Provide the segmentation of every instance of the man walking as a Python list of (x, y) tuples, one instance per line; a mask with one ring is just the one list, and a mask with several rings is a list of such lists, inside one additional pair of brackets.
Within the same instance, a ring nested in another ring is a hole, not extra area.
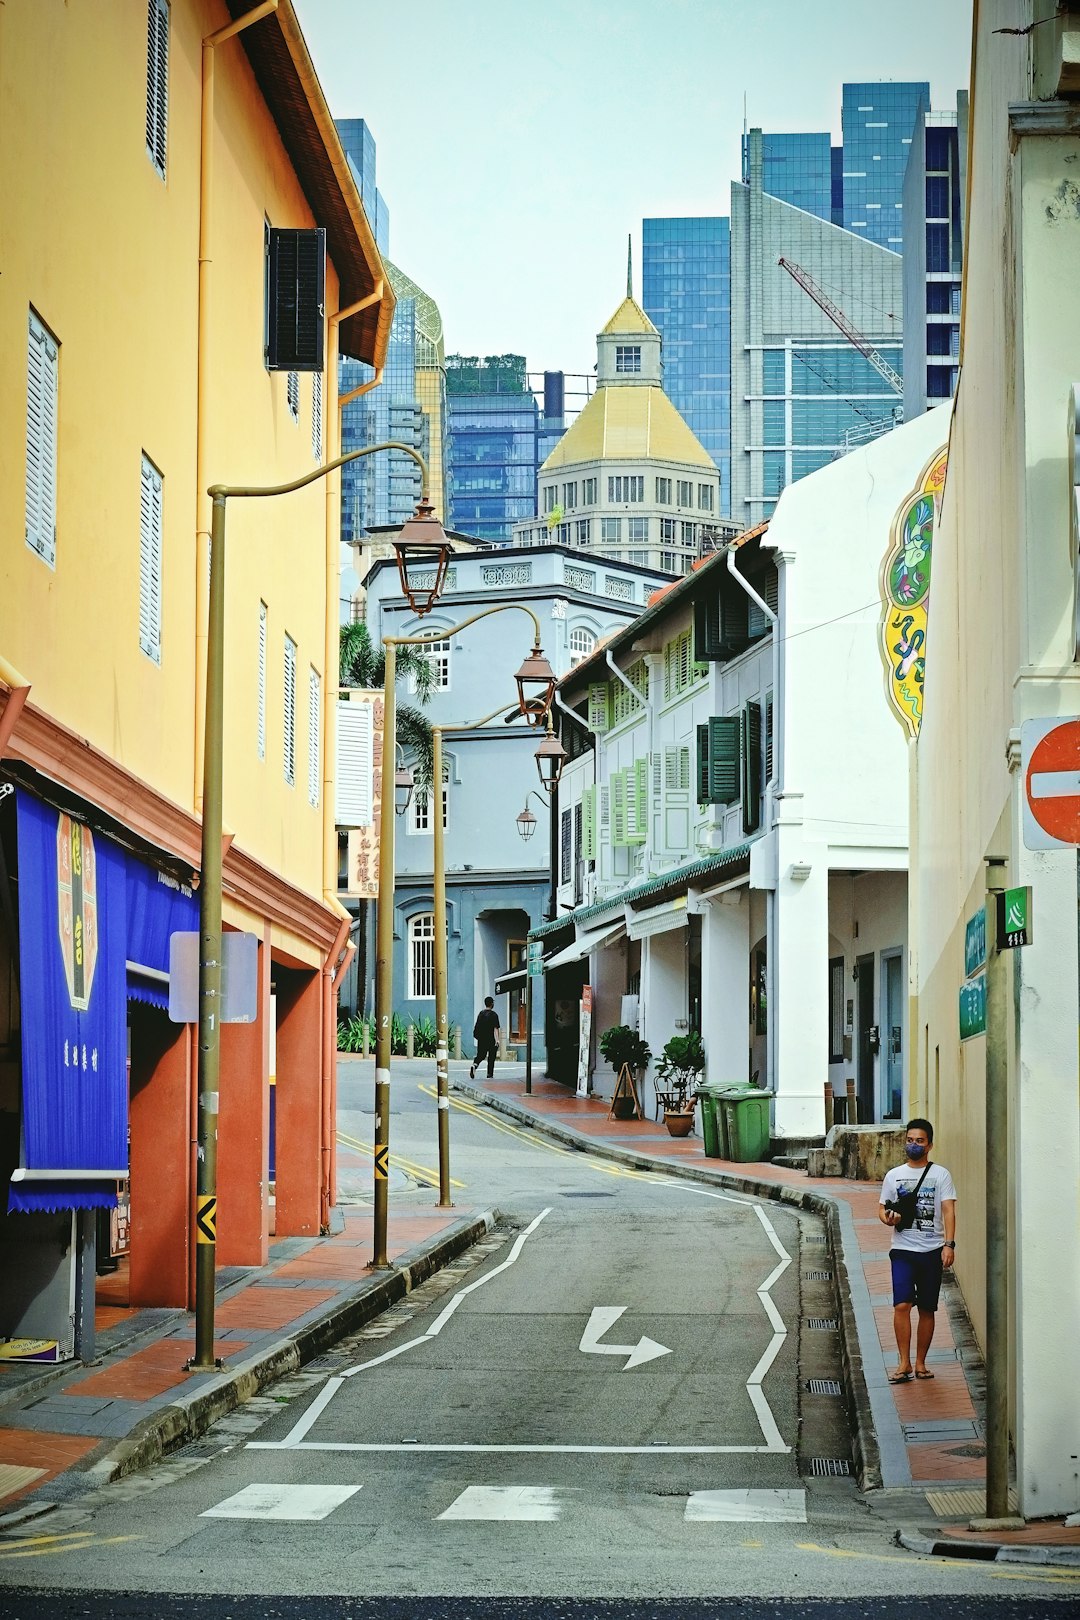
[(477, 1045), (475, 1058), (470, 1066), (470, 1079), (474, 1078), (476, 1069), (486, 1057), (487, 1063), (487, 1077), (492, 1079), (500, 1024), (492, 996), (488, 996), (477, 1016), (473, 1032)]
[[(879, 1219), (893, 1230), (890, 1257), (893, 1283), (894, 1327), (899, 1363), (889, 1382), (896, 1384), (935, 1377), (925, 1364), (933, 1337), (943, 1267), (952, 1267), (955, 1255), (956, 1192), (949, 1170), (929, 1159), (934, 1129), (927, 1119), (913, 1118), (907, 1123), (905, 1149), (908, 1163), (888, 1171), (883, 1181), (879, 1204)], [(911, 1358), (911, 1309), (914, 1304), (918, 1314), (914, 1369)]]

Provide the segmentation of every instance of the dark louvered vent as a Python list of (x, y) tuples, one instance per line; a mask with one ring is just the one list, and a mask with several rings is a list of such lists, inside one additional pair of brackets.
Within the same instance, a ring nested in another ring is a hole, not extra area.
[(322, 229), (300, 230), (271, 228), (268, 234), (268, 328), (267, 365), (270, 370), (323, 372), (324, 366), (326, 232)]

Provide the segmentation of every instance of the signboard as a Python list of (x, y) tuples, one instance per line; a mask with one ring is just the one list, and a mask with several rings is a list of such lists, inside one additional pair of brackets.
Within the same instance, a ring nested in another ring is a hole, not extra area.
[(529, 977), (543, 977), (543, 940), (528, 940), (527, 957), (527, 972)]
[(585, 985), (582, 991), (580, 1006), (579, 1031), (579, 1048), (576, 1095), (583, 1098), (589, 1095), (589, 1066), (591, 1043), (592, 999), (591, 986)]
[(1030, 885), (1006, 890), (996, 896), (997, 914), (997, 933), (996, 942), (998, 950), (1019, 948), (1031, 943), (1032, 932), (1031, 927), (1032, 913)]
[(1023, 841), (1026, 848), (1035, 850), (1050, 849), (1080, 845), (1080, 717), (1027, 720), (1021, 728), (1023, 790)]
[(960, 1037), (962, 1041), (986, 1033), (986, 976), (984, 972), (961, 987), (959, 994), (959, 1017)]
[(986, 920), (985, 907), (981, 909), (967, 921), (965, 929), (965, 977), (970, 978), (986, 965)]
[[(222, 1005), (221, 1023), (254, 1023), (257, 1015), (258, 962), (258, 935), (229, 931), (222, 935), (221, 998)], [(175, 932), (170, 937), (169, 980), (169, 1017), (172, 1022), (197, 1024), (199, 1019), (199, 933)]]

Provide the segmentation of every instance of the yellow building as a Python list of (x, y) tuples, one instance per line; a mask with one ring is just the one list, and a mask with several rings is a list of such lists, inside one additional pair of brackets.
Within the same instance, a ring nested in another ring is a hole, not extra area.
[[(19, 0), (0, 9), (0, 918), (18, 895), (18, 937), (0, 923), (0, 1170), (22, 1169), (23, 1209), (45, 1209), (48, 1198), (29, 1159), (37, 1103), (62, 1081), (12, 988), (29, 923), (49, 936), (55, 915), (36, 918), (23, 853), (24, 805), (95, 854), (97, 902), (56, 873), (62, 934), (73, 905), (97, 951), (99, 986), (124, 933), (120, 994), (130, 1053), (131, 1303), (185, 1304), (188, 1294), (194, 1090), (192, 1026), (167, 1022), (168, 932), (193, 926), (190, 892), (198, 884), (211, 483), (272, 487), (302, 477), (337, 452), (336, 352), (382, 366), (395, 303), (290, 0)], [(333, 974), (343, 952), (343, 915), (334, 898), (333, 721), (336, 693), (338, 509), (330, 478), (275, 500), (229, 502), (224, 720), (225, 926), (258, 936), (258, 1018), (222, 1031), (218, 1253), (219, 1263), (257, 1263), (266, 1256), (273, 1156), (269, 1078), (276, 1048), (276, 1231), (315, 1234), (326, 1221), (332, 1192)], [(91, 1143), (82, 1162), (50, 1163), (64, 1143), (41, 1138), (47, 1167), (100, 1202)], [(127, 1111), (127, 1082), (103, 1046), (97, 1084)], [(139, 938), (141, 893), (160, 913), (160, 939)]]

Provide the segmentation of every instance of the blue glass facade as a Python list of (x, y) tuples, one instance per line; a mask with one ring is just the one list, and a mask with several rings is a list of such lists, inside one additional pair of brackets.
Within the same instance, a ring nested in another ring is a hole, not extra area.
[(920, 107), (929, 107), (929, 82), (875, 82), (844, 84), (842, 107), (843, 155), (843, 223), (846, 228), (899, 254), (903, 246), (902, 211), (904, 178)]
[(376, 186), (376, 144), (370, 128), (363, 119), (342, 119), (334, 122), (345, 153), (351, 165), (365, 211), (381, 254), (386, 254), (389, 249), (389, 211)]
[(662, 336), (663, 384), (666, 393), (716, 464), (720, 473), (720, 516), (730, 513), (731, 401), (730, 328), (730, 235), (728, 218), (644, 219), (642, 257), (643, 308)]
[(449, 528), (497, 544), (510, 545), (514, 523), (536, 515), (541, 412), (528, 385), (523, 357), (501, 356), (492, 364), (450, 356), (447, 361), (448, 453), (448, 499)]
[[(766, 133), (762, 135), (763, 190), (775, 197), (827, 221), (833, 222), (833, 152), (829, 133)], [(744, 134), (742, 145), (742, 183), (748, 183), (748, 136)]]

